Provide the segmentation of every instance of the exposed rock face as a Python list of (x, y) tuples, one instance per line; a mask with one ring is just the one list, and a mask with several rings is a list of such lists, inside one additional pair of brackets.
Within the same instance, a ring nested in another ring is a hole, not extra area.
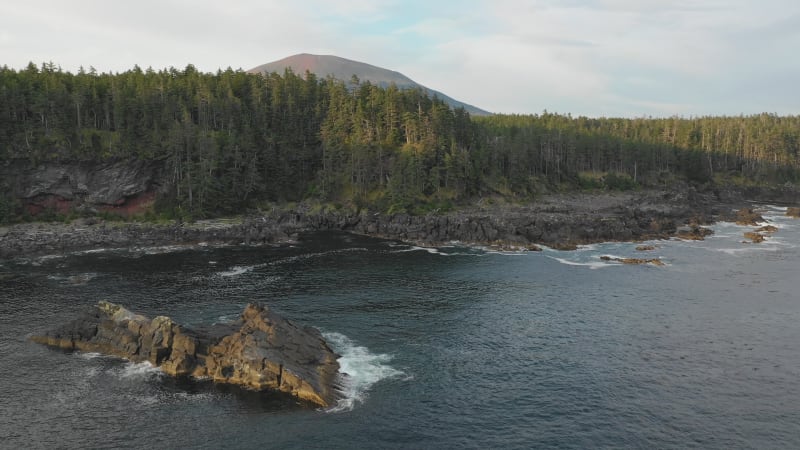
[(338, 356), (327, 345), (318, 330), (310, 327), (301, 327), (260, 305), (251, 304), (246, 307), (239, 321), (228, 325), (217, 325), (201, 330), (193, 330), (177, 324), (167, 317), (161, 316), (150, 319), (132, 312), (119, 305), (101, 301), (77, 319), (59, 328), (30, 338), (35, 342), (68, 350), (95, 352), (122, 357), (135, 362), (148, 361), (172, 376), (209, 377), (216, 382), (239, 385), (254, 390), (275, 390), (288, 393), (321, 406), (330, 406), (336, 397), (335, 381), (339, 369)]
[(11, 189), (29, 213), (35, 215), (46, 209), (51, 209), (63, 214), (73, 210), (110, 211), (126, 216), (140, 212), (151, 206), (161, 185), (161, 164), (154, 162), (120, 160), (105, 162), (82, 162), (46, 163), (32, 168), (21, 162), (16, 162), (6, 167), (0, 167), (0, 175), (7, 180), (12, 180)]

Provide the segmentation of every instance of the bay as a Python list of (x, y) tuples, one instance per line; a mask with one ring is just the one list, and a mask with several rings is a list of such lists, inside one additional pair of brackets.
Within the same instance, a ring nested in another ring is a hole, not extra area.
[[(204, 448), (588, 448), (652, 447), (669, 448), (797, 448), (800, 444), (800, 280), (800, 222), (783, 216), (784, 208), (768, 207), (765, 217), (780, 230), (762, 244), (744, 244), (742, 233), (753, 229), (724, 223), (715, 225), (715, 235), (702, 242), (656, 241), (654, 251), (638, 252), (634, 243), (597, 244), (574, 251), (500, 252), (457, 245), (430, 248), (339, 233), (308, 234), (292, 245), (256, 247), (175, 247), (103, 250), (0, 262), (0, 445), (10, 448), (141, 448), (150, 446)], [(27, 335), (59, 325), (99, 300), (113, 301), (148, 316), (164, 314), (188, 325), (233, 320), (249, 301), (264, 302), (294, 321), (320, 328), (341, 356), (342, 369), (349, 374), (342, 402), (327, 410), (308, 409), (287, 398), (165, 377), (156, 369), (98, 355), (59, 352), (28, 342)], [(599, 259), (603, 256), (660, 258), (667, 266), (631, 266)]]

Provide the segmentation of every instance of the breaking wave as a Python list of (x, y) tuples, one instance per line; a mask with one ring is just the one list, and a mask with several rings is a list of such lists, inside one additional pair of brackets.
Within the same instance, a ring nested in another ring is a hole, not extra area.
[(357, 403), (363, 403), (368, 396), (368, 392), (373, 385), (382, 380), (403, 377), (405, 373), (390, 366), (389, 362), (394, 358), (387, 354), (376, 354), (369, 351), (366, 347), (358, 345), (348, 337), (339, 333), (331, 332), (322, 334), (337, 353), (342, 355), (338, 361), (342, 375), (340, 379), (340, 390), (343, 396), (335, 405), (326, 411), (331, 412), (351, 411)]

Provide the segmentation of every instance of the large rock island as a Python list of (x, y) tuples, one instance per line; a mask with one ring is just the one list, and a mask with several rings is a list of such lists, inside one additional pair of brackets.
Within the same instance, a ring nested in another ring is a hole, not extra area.
[(122, 357), (135, 362), (148, 361), (169, 375), (209, 378), (216, 382), (238, 385), (249, 389), (282, 391), (324, 407), (335, 402), (337, 395), (335, 384), (339, 368), (338, 355), (333, 352), (315, 328), (299, 326), (261, 305), (249, 303), (239, 320), (231, 324), (215, 325), (202, 329), (191, 329), (175, 323), (168, 317), (160, 316), (150, 319), (112, 303), (101, 301), (71, 322), (41, 335), (34, 335), (31, 339), (35, 342), (62, 349), (95, 352)]

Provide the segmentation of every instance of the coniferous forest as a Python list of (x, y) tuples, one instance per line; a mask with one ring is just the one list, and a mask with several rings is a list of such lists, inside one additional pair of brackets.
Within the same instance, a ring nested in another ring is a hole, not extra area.
[[(18, 70), (0, 68), (0, 164), (24, 161), (32, 167), (45, 162), (142, 160), (158, 162), (168, 176), (168, 189), (156, 202), (159, 209), (202, 217), (235, 213), (267, 203), (309, 199), (371, 207), (385, 211), (421, 211), (428, 207), (442, 207), (492, 194), (528, 201), (539, 193), (575, 189), (635, 189), (641, 187), (669, 187), (670, 183), (775, 185), (800, 182), (800, 117), (763, 114), (749, 116), (645, 118), (591, 118), (549, 113), (472, 118), (462, 109), (453, 110), (441, 100), (428, 98), (422, 91), (380, 87), (354, 79), (348, 82), (289, 72), (264, 76), (231, 69), (203, 74), (190, 65), (183, 69), (143, 70), (138, 67), (123, 73), (98, 73), (92, 69), (69, 74), (50, 63)], [(10, 218), (14, 213), (8, 184), (0, 181), (0, 215)]]

